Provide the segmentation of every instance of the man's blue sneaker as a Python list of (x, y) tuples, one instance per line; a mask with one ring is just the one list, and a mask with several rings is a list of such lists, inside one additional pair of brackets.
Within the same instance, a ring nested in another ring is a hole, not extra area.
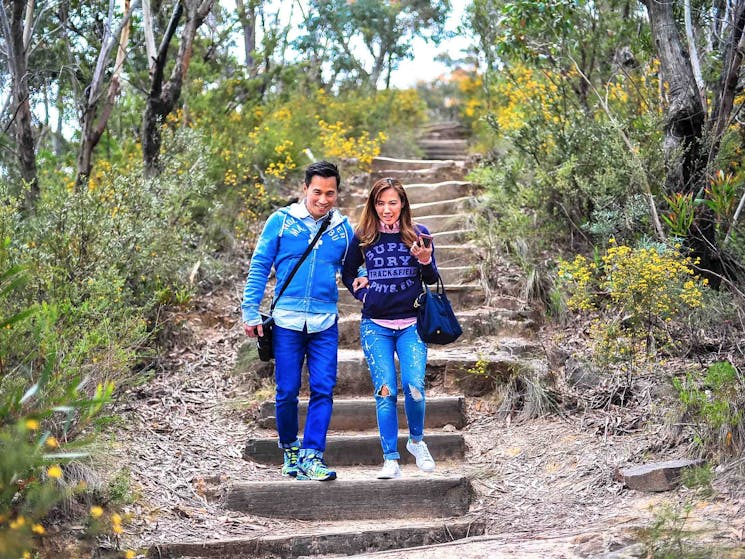
[(336, 472), (328, 468), (323, 459), (321, 454), (309, 454), (301, 459), (298, 463), (298, 467), (297, 480), (306, 480), (327, 481), (336, 479)]
[(284, 449), (284, 460), (282, 470), (282, 476), (297, 477), (298, 473), (298, 460), (300, 448), (299, 446), (293, 446)]

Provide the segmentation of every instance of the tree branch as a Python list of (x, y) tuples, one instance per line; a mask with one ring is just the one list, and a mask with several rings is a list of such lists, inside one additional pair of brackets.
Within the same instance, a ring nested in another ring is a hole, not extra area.
[(644, 167), (637, 154), (637, 151), (628, 137), (612, 114), (605, 100), (600, 94), (584, 73), (575, 60), (570, 55), (569, 57), (580, 75), (586, 82), (596, 96), (601, 106), (612, 124), (627, 147), (640, 175), (643, 189), (648, 205), (651, 220), (655, 231), (659, 240), (663, 242), (666, 238), (660, 221), (649, 182)]
[(688, 44), (689, 56), (695, 81), (697, 85), (699, 96), (705, 112), (707, 103), (706, 99), (705, 84), (702, 75), (700, 66), (698, 50), (695, 41), (694, 31), (692, 25), (690, 0), (684, 0), (684, 11), (686, 35)]

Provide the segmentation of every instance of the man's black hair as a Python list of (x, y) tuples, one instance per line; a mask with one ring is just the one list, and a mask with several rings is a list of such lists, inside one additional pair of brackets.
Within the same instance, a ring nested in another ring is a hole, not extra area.
[(309, 186), (311, 181), (314, 176), (320, 176), (326, 178), (335, 177), (337, 182), (337, 190), (341, 191), (341, 176), (338, 167), (333, 163), (326, 161), (317, 161), (307, 167), (305, 173), (305, 185)]

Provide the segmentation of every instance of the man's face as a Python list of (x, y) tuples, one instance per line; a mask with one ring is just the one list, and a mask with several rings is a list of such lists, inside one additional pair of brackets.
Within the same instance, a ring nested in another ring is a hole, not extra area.
[(310, 184), (304, 187), (303, 191), (306, 199), (306, 207), (313, 218), (317, 220), (326, 215), (334, 206), (336, 202), (338, 194), (338, 189), (336, 177), (322, 177), (317, 175), (312, 177)]

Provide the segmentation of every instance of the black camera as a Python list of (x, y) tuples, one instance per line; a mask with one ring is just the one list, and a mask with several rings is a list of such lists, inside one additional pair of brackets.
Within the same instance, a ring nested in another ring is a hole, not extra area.
[(261, 361), (267, 362), (274, 358), (273, 344), (272, 341), (272, 331), (274, 323), (274, 319), (270, 316), (262, 314), (263, 335), (257, 338), (257, 348), (259, 357)]

